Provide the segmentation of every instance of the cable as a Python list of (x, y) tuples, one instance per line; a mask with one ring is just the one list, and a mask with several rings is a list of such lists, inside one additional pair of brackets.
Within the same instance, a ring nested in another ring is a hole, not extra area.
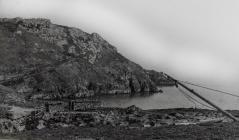
[(181, 92), (184, 97), (188, 99), (188, 100), (194, 104), (194, 105), (196, 109), (197, 104), (190, 98), (183, 93)]
[(220, 93), (226, 94), (231, 96), (238, 97), (239, 99), (239, 95), (238, 95), (231, 93), (219, 90), (207, 87), (196, 84), (190, 82), (184, 81), (179, 81), (190, 85), (191, 85), (195, 86), (209, 90), (214, 91)]
[(186, 96), (188, 97), (186, 98), (191, 98), (189, 99), (193, 100), (198, 103), (204, 106), (213, 110), (216, 110), (214, 108), (203, 103), (202, 103), (196, 99), (189, 95), (181, 89), (179, 87), (179, 91)]
[(200, 102), (191, 96), (187, 94), (184, 95), (191, 99), (203, 106), (204, 106), (210, 109), (215, 110), (214, 108)]
[(191, 102), (196, 106), (196, 105), (195, 101), (188, 97), (188, 95), (180, 88), (178, 88), (181, 94)]
[[(238, 97), (239, 99), (239, 95), (238, 95), (231, 93), (216, 89), (211, 88), (204, 86), (200, 86), (202, 85), (192, 83), (187, 81), (183, 81), (177, 80), (179, 81), (183, 83), (184, 83), (195, 86), (209, 90), (214, 91), (220, 93), (226, 94), (231, 96)], [(171, 77), (166, 74), (165, 74), (168, 79), (169, 76), (169, 79), (173, 80)]]

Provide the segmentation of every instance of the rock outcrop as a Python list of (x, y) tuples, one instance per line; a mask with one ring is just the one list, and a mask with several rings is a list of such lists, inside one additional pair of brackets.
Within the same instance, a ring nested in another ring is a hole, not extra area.
[(136, 63), (132, 62), (118, 53), (116, 48), (109, 43), (96, 33), (89, 34), (79, 29), (53, 24), (49, 19), (27, 19), (16, 18), (12, 19), (0, 19), (0, 76), (1, 84), (10, 87), (29, 98), (50, 98), (73, 97), (77, 97), (106, 94), (128, 93), (143, 92), (158, 92), (158, 86), (166, 85), (164, 84), (173, 85), (174, 83), (165, 78), (163, 74), (153, 71), (149, 71), (144, 69)]
[(34, 129), (38, 129), (44, 127), (48, 127), (53, 128), (57, 126), (64, 127), (69, 127), (74, 126), (78, 127), (91, 126), (91, 127), (100, 126), (105, 125), (103, 126), (110, 125), (116, 127), (118, 126), (132, 128), (153, 127), (157, 127), (173, 125), (179, 125), (202, 124), (220, 122), (224, 121), (225, 122), (230, 122), (230, 120), (222, 115), (222, 114), (216, 111), (208, 110), (192, 109), (180, 109), (158, 110), (143, 110), (135, 106), (131, 106), (127, 108), (112, 108), (104, 109), (98, 108), (97, 111), (79, 112), (63, 112), (47, 113), (43, 113), (40, 118), (32, 116), (33, 119), (27, 120), (26, 128), (30, 128), (28, 130)]

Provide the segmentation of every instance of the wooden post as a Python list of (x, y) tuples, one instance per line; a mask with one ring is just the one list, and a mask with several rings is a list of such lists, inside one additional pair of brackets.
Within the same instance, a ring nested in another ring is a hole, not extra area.
[(74, 111), (74, 101), (70, 100), (69, 103), (69, 111)]
[(204, 101), (210, 105), (215, 108), (223, 114), (228, 117), (235, 121), (238, 121), (238, 118), (237, 118), (231, 114), (229, 112), (225, 111), (210, 101), (196, 92), (192, 89), (191, 89), (185, 85), (175, 79), (170, 76), (166, 74), (165, 74), (168, 78), (174, 81), (176, 81), (174, 82), (181, 86), (187, 90), (191, 93), (193, 94)]

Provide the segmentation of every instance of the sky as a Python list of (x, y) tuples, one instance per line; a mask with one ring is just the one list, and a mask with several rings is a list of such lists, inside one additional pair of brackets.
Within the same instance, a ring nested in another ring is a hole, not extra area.
[(153, 69), (167, 73), (178, 79), (194, 82), (210, 87), (232, 92), (239, 95), (239, 35), (239, 0), (0, 0), (0, 17), (18, 17), (29, 18), (34, 17), (49, 18), (53, 23), (65, 25), (79, 28), (89, 33), (96, 32), (117, 48), (119, 52), (131, 60), (139, 64), (148, 69)]

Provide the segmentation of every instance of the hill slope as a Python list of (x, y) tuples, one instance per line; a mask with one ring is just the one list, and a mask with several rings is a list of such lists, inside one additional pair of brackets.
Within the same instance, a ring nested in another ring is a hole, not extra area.
[(47, 19), (27, 19), (15, 18), (13, 19), (0, 19), (0, 80), (2, 85), (12, 88), (19, 93), (23, 93), (26, 97), (31, 98), (42, 97), (46, 98), (65, 97), (78, 97), (94, 95), (124, 93), (147, 92), (157, 92), (159, 86), (168, 85), (172, 85), (175, 83), (169, 81), (160, 73), (153, 71), (149, 71), (144, 69), (136, 63), (132, 62), (118, 53), (116, 48), (109, 43), (96, 33), (89, 34), (79, 29), (53, 24)]

